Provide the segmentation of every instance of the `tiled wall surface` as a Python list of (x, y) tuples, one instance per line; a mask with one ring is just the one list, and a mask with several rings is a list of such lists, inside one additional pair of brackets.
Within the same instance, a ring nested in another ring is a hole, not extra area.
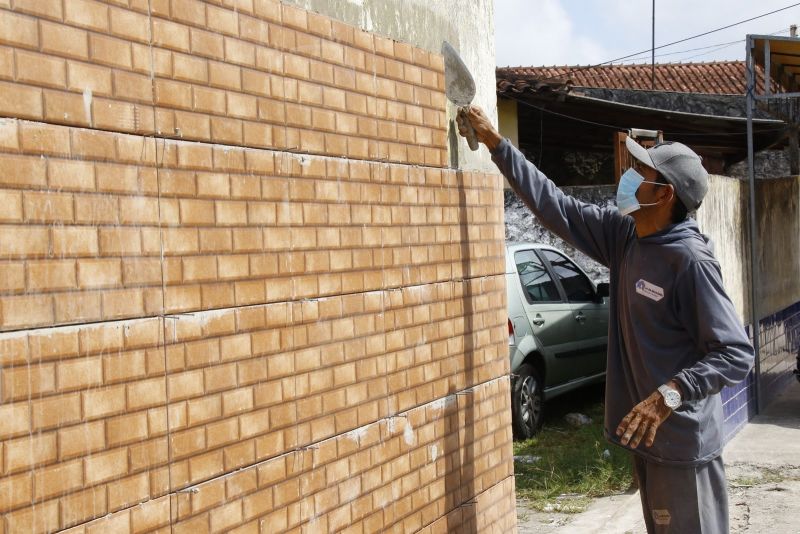
[[(760, 369), (761, 373), (759, 384), (763, 406), (768, 406), (794, 378), (794, 371), (797, 367), (800, 354), (800, 302), (795, 304), (760, 321)], [(724, 429), (726, 441), (738, 432), (756, 413), (755, 373), (751, 372), (745, 381), (731, 388), (724, 388), (721, 393), (723, 401), (724, 421)], [(748, 329), (751, 339), (753, 330)]]
[(793, 372), (797, 367), (798, 362), (797, 358), (800, 354), (800, 301), (761, 321), (761, 375), (760, 386), (762, 390), (763, 400), (766, 406), (784, 389), (789, 382), (794, 380)]
[(217, 1), (185, 0), (75, 0), (3, 0), (0, 24), (0, 114), (76, 126), (244, 146), (289, 149), (348, 157), (440, 166), (446, 165), (446, 121), (442, 57), (272, 0)]
[(203, 310), (381, 289), (502, 273), (503, 265), (502, 199), (498, 177), (432, 168), (157, 139), (16, 120), (0, 121), (0, 195), (4, 208), (0, 224), (2, 284), (0, 330)]
[(751, 371), (745, 380), (731, 387), (726, 387), (722, 389), (720, 393), (723, 405), (723, 433), (725, 442), (729, 441), (732, 437), (748, 423), (750, 419), (756, 415), (756, 395), (754, 386), (755, 372)]
[[(0, 336), (4, 355), (3, 380), (4, 496), (0, 506), (7, 510), (34, 503), (39, 510), (62, 505), (57, 527), (61, 528), (207, 481), (349, 432), (364, 433), (367, 427), (447, 397), (468, 402), (476, 397), (464, 389), (480, 387), (505, 373), (507, 356), (502, 343), (506, 331), (495, 325), (504, 318), (502, 276), (289, 303), (279, 303), (192, 314), (25, 331)], [(506, 403), (497, 404), (490, 420), (492, 430), (508, 430)], [(9, 523), (21, 525), (31, 508), (7, 514)], [(92, 504), (81, 510), (69, 500), (78, 492)], [(507, 381), (494, 385), (507, 393)]]
[(224, 2), (177, 0), (88, 1), (0, 0), (0, 117), (0, 188), (0, 532), (379, 532), (506, 532), (515, 530), (504, 285), (502, 188), (500, 176), (448, 170), (442, 57), (269, 0)]

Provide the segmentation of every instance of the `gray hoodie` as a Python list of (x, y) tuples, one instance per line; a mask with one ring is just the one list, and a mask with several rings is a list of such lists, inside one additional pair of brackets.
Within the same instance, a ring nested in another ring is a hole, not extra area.
[(622, 447), (614, 431), (622, 419), (635, 406), (671, 379), (678, 381), (684, 394), (684, 403), (659, 427), (653, 447), (648, 448), (641, 444), (634, 452), (650, 460), (665, 464), (690, 466), (708, 462), (720, 454), (723, 443), (722, 423), (723, 416), (719, 390), (744, 380), (753, 365), (754, 352), (747, 335), (723, 286), (721, 271), (708, 242), (693, 219), (688, 219), (643, 238), (636, 237), (633, 219), (617, 211), (583, 203), (563, 193), (507, 140), (503, 140), (492, 153), (493, 160), (518, 194), (546, 228), (610, 269), (610, 307), (605, 404), (605, 435), (610, 441)]

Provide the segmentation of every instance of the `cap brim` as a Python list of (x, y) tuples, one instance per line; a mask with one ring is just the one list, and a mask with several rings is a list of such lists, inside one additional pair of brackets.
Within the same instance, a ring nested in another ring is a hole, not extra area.
[(630, 137), (626, 137), (626, 146), (630, 154), (639, 161), (643, 163), (652, 169), (656, 169), (655, 165), (652, 159), (645, 148), (640, 145), (636, 142)]

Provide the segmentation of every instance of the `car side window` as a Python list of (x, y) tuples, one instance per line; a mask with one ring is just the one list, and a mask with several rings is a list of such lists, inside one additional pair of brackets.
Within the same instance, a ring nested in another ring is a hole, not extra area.
[(586, 275), (571, 261), (563, 255), (553, 251), (547, 250), (542, 250), (544, 255), (550, 263), (556, 275), (560, 280), (567, 297), (570, 302), (592, 302), (595, 298), (595, 292), (592, 284)]
[(548, 272), (542, 261), (533, 250), (523, 250), (515, 253), (515, 261), (520, 279), (528, 301), (529, 303), (540, 302), (560, 302), (561, 298), (555, 283)]

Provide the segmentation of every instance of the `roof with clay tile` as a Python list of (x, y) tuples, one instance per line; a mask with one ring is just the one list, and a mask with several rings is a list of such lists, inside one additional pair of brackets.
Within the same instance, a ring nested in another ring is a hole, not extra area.
[[(501, 67), (496, 69), (498, 91), (502, 93), (508, 90), (521, 93), (527, 89), (535, 92), (561, 84), (577, 87), (620, 89), (653, 90), (651, 66), (647, 64), (585, 66)], [(725, 61), (721, 62), (655, 64), (656, 82), (654, 90), (687, 93), (741, 95), (745, 94), (745, 63), (741, 61)], [(762, 83), (760, 75), (757, 80)]]

